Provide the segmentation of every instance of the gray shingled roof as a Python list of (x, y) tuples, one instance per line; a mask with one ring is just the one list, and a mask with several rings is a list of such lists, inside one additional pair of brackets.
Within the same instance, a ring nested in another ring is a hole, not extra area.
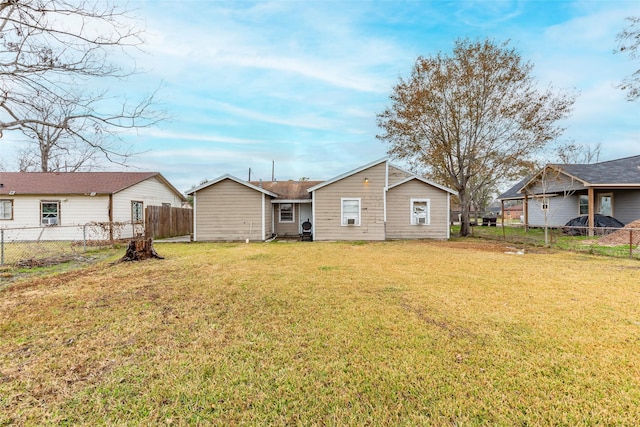
[[(640, 155), (591, 164), (550, 164), (548, 166), (583, 181), (587, 187), (603, 185), (636, 185), (640, 188)], [(524, 196), (517, 192), (535, 176), (533, 175), (528, 175), (504, 193), (497, 197), (502, 200), (523, 198)]]
[(558, 169), (585, 182), (590, 186), (606, 184), (636, 184), (640, 185), (640, 155), (592, 164), (574, 164), (552, 165)]

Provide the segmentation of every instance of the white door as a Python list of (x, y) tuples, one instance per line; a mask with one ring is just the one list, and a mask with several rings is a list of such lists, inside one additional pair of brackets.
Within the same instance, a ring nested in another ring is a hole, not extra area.
[[(311, 204), (309, 203), (302, 203), (301, 205), (300, 203), (299, 225), (299, 233), (302, 233), (302, 223), (306, 222), (307, 220), (311, 223), (312, 215), (312, 211)], [(312, 225), (312, 232), (313, 230), (313, 223)]]
[(606, 216), (613, 216), (613, 200), (612, 194), (599, 194), (599, 213)]

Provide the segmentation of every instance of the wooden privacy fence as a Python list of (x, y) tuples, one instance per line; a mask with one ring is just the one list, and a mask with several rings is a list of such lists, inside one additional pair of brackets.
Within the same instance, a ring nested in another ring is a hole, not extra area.
[(145, 233), (147, 238), (166, 238), (178, 236), (191, 235), (193, 228), (193, 209), (162, 206), (147, 206), (145, 210)]

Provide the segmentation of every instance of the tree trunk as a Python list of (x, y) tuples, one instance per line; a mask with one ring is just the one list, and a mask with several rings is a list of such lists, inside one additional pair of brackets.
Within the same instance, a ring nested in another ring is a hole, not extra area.
[(459, 235), (464, 237), (471, 234), (470, 219), (470, 201), (467, 196), (464, 190), (459, 192), (459, 197), (461, 209), (461, 216), (460, 231)]
[(157, 253), (153, 247), (153, 240), (150, 238), (148, 239), (131, 240), (128, 245), (125, 255), (119, 260), (120, 262), (127, 261), (137, 261), (146, 259), (150, 258), (161, 259), (165, 259)]

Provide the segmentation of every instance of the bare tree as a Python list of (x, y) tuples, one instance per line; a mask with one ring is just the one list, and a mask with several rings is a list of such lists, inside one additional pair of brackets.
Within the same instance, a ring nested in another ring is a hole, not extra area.
[(556, 155), (560, 162), (564, 164), (585, 164), (598, 163), (601, 151), (601, 144), (599, 143), (594, 146), (584, 144), (580, 144), (572, 141), (559, 144), (556, 148)]
[[(628, 54), (631, 60), (635, 61), (640, 59), (639, 51), (640, 47), (640, 16), (626, 18), (630, 22), (629, 26), (617, 35), (617, 40), (619, 45), (615, 52)], [(627, 101), (635, 101), (640, 99), (640, 67), (630, 76), (624, 79), (622, 83), (618, 87), (627, 93)]]
[(378, 124), (385, 132), (377, 137), (390, 144), (389, 154), (413, 164), (426, 166), (433, 175), (458, 192), (462, 212), (461, 235), (470, 235), (469, 211), (472, 200), (470, 196), (488, 186), (495, 186), (497, 180), (511, 178), (530, 165), (529, 158), (557, 137), (563, 131), (555, 123), (570, 113), (575, 97), (569, 94), (557, 93), (553, 89), (539, 90), (531, 75), (532, 65), (522, 60), (519, 54), (509, 47), (507, 42), (499, 45), (489, 40), (473, 42), (465, 39), (456, 41), (451, 57), (440, 53), (432, 57), (418, 57), (409, 79), (400, 79), (390, 96), (392, 105), (378, 115)]
[(56, 0), (0, 0), (0, 138), (5, 131), (19, 130), (41, 140), (48, 139), (60, 148), (63, 140), (70, 151), (73, 147), (70, 142), (87, 145), (84, 152), (96, 150), (109, 157), (118, 154), (106, 141), (105, 135), (116, 134), (118, 130), (150, 126), (163, 118), (163, 112), (154, 111), (154, 93), (132, 104), (108, 98), (106, 92), (94, 93), (87, 88), (95, 82), (95, 78), (123, 79), (139, 71), (134, 66), (122, 67), (109, 60), (111, 56), (139, 46), (142, 42), (141, 33), (128, 13), (108, 0), (82, 0), (78, 1)]

